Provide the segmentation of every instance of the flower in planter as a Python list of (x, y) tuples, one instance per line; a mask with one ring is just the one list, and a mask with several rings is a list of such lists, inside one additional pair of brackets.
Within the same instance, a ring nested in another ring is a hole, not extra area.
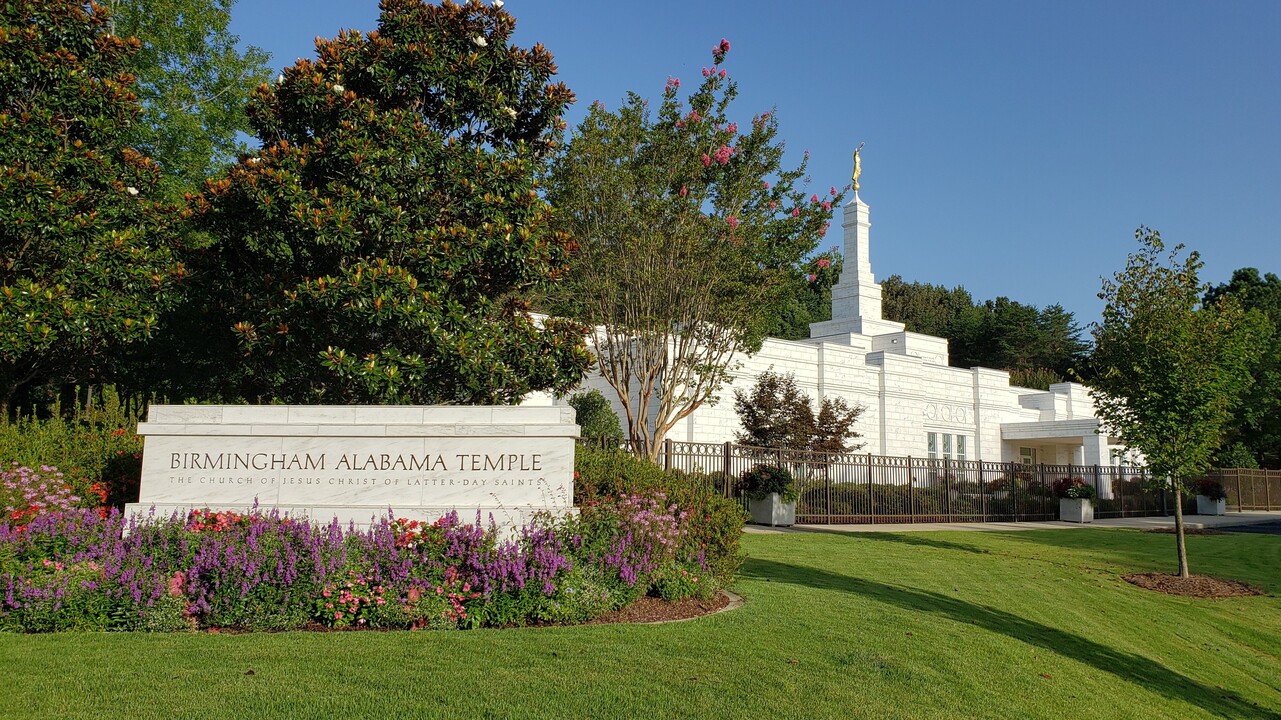
[(1222, 483), (1215, 479), (1206, 477), (1198, 481), (1196, 486), (1198, 495), (1202, 495), (1213, 501), (1224, 500), (1227, 496), (1226, 491)]
[(772, 493), (778, 493), (782, 501), (786, 503), (792, 503), (797, 501), (799, 496), (796, 490), (793, 476), (787, 469), (782, 467), (759, 464), (743, 474), (740, 483), (740, 488), (751, 500), (764, 500)]
[(1097, 495), (1094, 485), (1079, 477), (1065, 477), (1054, 482), (1053, 491), (1055, 496), (1064, 499), (1092, 499)]

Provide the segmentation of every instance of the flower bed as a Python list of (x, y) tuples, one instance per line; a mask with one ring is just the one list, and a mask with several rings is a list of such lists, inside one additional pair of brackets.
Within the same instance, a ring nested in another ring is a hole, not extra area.
[(0, 630), (31, 632), (70, 630), (189, 630), (201, 628), (284, 630), (318, 624), (335, 628), (417, 628), (444, 629), (586, 622), (648, 595), (674, 600), (711, 597), (721, 587), (701, 552), (681, 554), (682, 540), (693, 524), (690, 516), (661, 496), (625, 495), (585, 506), (580, 517), (554, 521), (546, 517), (504, 540), (495, 528), (449, 515), (432, 524), (385, 519), (367, 530), (315, 524), (276, 515), (194, 512), (188, 516), (127, 521), (114, 511), (104, 517), (94, 510), (56, 510), (37, 515), (23, 525), (0, 522)]

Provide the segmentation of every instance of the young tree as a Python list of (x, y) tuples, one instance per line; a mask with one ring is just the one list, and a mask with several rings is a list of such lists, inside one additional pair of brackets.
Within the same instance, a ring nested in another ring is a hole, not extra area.
[(184, 268), (173, 259), (164, 226), (165, 210), (156, 204), (158, 168), (128, 145), (128, 129), (140, 112), (128, 68), (138, 41), (111, 34), (105, 9), (76, 0), (17, 0), (0, 5), (0, 209), (0, 415), (21, 384), (51, 379), (71, 382), (103, 379), (91, 376), (109, 354), (150, 336)]
[(836, 454), (858, 449), (862, 444), (851, 444), (849, 440), (861, 437), (852, 427), (865, 408), (850, 405), (841, 397), (825, 397), (822, 401), (818, 413), (814, 413), (811, 398), (799, 388), (793, 374), (781, 375), (770, 370), (761, 374), (750, 392), (734, 390), (735, 408), (743, 428), (736, 438), (739, 443), (755, 447), (806, 450)]
[(238, 37), (227, 30), (235, 0), (106, 0), (111, 12), (112, 33), (121, 37), (136, 37), (142, 45), (129, 62), (142, 108), (141, 118), (127, 127), (129, 142), (161, 166), (161, 191), (178, 201), (184, 192), (197, 192), (205, 179), (215, 174), (247, 149), (239, 135), (251, 131), (245, 111), (251, 90), (271, 77), (267, 53), (256, 47), (237, 49)]
[(1141, 451), (1154, 478), (1173, 492), (1179, 576), (1189, 577), (1182, 510), (1183, 493), (1194, 492), (1192, 482), (1206, 471), (1230, 421), (1230, 410), (1239, 395), (1250, 385), (1250, 370), (1267, 331), (1258, 314), (1247, 314), (1229, 297), (1209, 306), (1200, 301), (1206, 289), (1197, 278), (1202, 264), (1196, 251), (1180, 260), (1181, 244), (1164, 257), (1165, 247), (1156, 231), (1141, 227), (1135, 234), (1142, 247), (1130, 256), (1126, 268), (1104, 283), (1099, 297), (1106, 302), (1101, 324), (1094, 324), (1096, 377), (1091, 381), (1103, 427), (1129, 447)]
[(248, 116), (264, 149), (232, 166), (226, 179), (212, 180), (192, 205), (199, 225), (218, 239), (198, 260), (199, 301), (210, 346), (233, 345), (222, 394), (300, 402), (514, 403), (530, 390), (564, 391), (577, 384), (591, 360), (581, 326), (563, 320), (536, 321), (522, 296), (563, 274), (573, 244), (550, 228), (550, 207), (539, 197), (534, 177), (550, 151), (553, 126), (573, 95), (562, 83), (551, 84), (556, 66), (541, 44), (527, 50), (509, 44), (516, 21), (497, 4), (428, 5), (420, 0), (383, 0), (377, 32), (344, 32), (335, 40), (317, 40), (317, 60), (303, 60), (284, 71), (281, 81), (254, 89)]
[(593, 389), (576, 393), (568, 399), (568, 404), (576, 410), (576, 421), (580, 428), (581, 437), (593, 440), (608, 440), (621, 441), (623, 437), (620, 420), (607, 399), (598, 389)]
[(704, 68), (701, 85), (682, 101), (679, 79), (670, 78), (655, 115), (642, 97), (633, 93), (616, 112), (595, 103), (554, 164), (548, 192), (560, 226), (582, 246), (564, 283), (548, 301), (555, 313), (595, 326), (596, 365), (622, 401), (634, 452), (655, 458), (669, 429), (705, 402), (713, 402), (734, 369), (734, 354), (758, 350), (787, 286), (785, 278), (826, 232), (831, 209), (844, 195), (836, 189), (808, 197), (798, 185), (806, 168), (780, 169), (783, 147), (776, 140), (777, 122), (772, 111), (759, 114), (741, 126), (728, 115), (738, 89), (721, 67), (730, 45), (724, 40), (714, 48), (712, 68)]

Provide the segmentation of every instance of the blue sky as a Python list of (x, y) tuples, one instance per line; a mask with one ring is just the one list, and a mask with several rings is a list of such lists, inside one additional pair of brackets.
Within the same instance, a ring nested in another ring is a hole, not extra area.
[[(1097, 2), (881, 2), (777, 3), (656, 0), (630, 3), (507, 0), (506, 7), (517, 19), (516, 43), (546, 45), (579, 101), (567, 116), (572, 126), (594, 99), (614, 108), (629, 90), (657, 99), (669, 74), (693, 86), (722, 36), (734, 46), (724, 66), (739, 83), (738, 121), (774, 107), (793, 165), (807, 148), (811, 153), (810, 173), (817, 190), (848, 182), (852, 148), (865, 141), (861, 198), (872, 207), (872, 267), (879, 279), (897, 273), (909, 280), (964, 286), (978, 299), (1001, 295), (1038, 305), (1061, 303), (1084, 324), (1098, 318), (1100, 278), (1122, 267), (1138, 225), (1154, 227), (1168, 241), (1200, 250), (1207, 264), (1202, 279), (1223, 283), (1238, 266), (1281, 273), (1281, 235), (1276, 228), (1281, 155), (1281, 2)], [(375, 30), (378, 10), (374, 0), (242, 0), (233, 9), (232, 32), (271, 53), (274, 67), (313, 55), (315, 36), (333, 37), (342, 29)]]

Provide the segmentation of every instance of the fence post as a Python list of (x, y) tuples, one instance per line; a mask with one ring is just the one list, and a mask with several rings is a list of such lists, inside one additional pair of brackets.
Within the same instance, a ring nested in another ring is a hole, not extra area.
[(725, 485), (724, 489), (726, 497), (731, 497), (733, 480), (731, 464), (732, 452), (731, 443), (727, 440), (723, 446), (722, 468)]
[(909, 522), (914, 522), (914, 489), (913, 466), (912, 457), (907, 455), (908, 497), (908, 510)]
[(983, 467), (983, 462), (980, 458), (978, 462), (978, 480), (979, 486), (980, 514), (981, 522), (987, 522), (987, 502), (985, 494), (985, 485)]
[(869, 519), (871, 524), (875, 524), (875, 505), (873, 479), (873, 464), (872, 455), (869, 451), (867, 455), (868, 477), (869, 499), (868, 509)]
[(1272, 511), (1271, 488), (1272, 483), (1271, 483), (1265, 472), (1264, 478), (1265, 490), (1265, 504), (1268, 511)]
[(1016, 468), (1020, 463), (1010, 461), (1008, 472), (1010, 476), (1011, 485), (1010, 490), (1010, 500), (1011, 518), (1013, 522), (1018, 522), (1018, 501), (1017, 486), (1018, 478)]

